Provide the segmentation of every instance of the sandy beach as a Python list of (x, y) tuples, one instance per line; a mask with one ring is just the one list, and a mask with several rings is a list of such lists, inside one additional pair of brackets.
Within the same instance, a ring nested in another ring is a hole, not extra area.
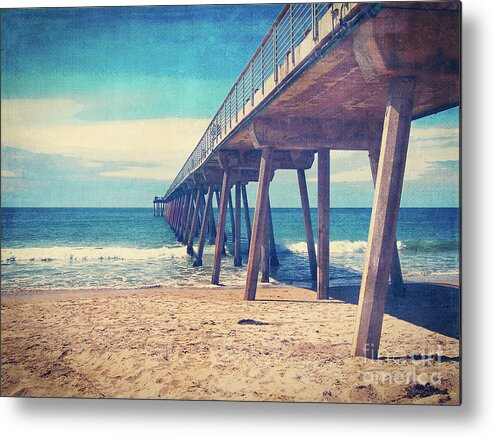
[(318, 303), (314, 291), (285, 286), (269, 286), (260, 288), (255, 302), (244, 302), (242, 289), (227, 288), (63, 291), (48, 293), (23, 293), (2, 296), (1, 321), (1, 349), (2, 359), (1, 396), (181, 399), (271, 401), (443, 404), (459, 405), (459, 292), (457, 281), (428, 282), (420, 281), (408, 285), (404, 297), (389, 295), (384, 322), (379, 361), (351, 357), (351, 347), (358, 292), (358, 287), (342, 287), (330, 289), (334, 299)]

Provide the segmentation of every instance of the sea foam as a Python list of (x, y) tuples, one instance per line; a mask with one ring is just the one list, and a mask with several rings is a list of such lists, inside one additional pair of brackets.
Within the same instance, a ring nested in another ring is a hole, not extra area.
[[(367, 242), (365, 241), (334, 240), (336, 241), (330, 241), (330, 253), (362, 253), (366, 252)], [(286, 247), (290, 252), (299, 253), (307, 253), (307, 246), (306, 242), (299, 242), (290, 244), (286, 245)], [(404, 246), (402, 246), (402, 241), (397, 243), (399, 251)], [(315, 245), (316, 249), (317, 247), (316, 243)]]
[(34, 248), (35, 247), (22, 248), (2, 248), (1, 253), (1, 259), (2, 263), (7, 262), (24, 261), (78, 261), (131, 260), (135, 260), (177, 258), (187, 258), (186, 246), (153, 248), (138, 248), (114, 246), (114, 247), (58, 247)]

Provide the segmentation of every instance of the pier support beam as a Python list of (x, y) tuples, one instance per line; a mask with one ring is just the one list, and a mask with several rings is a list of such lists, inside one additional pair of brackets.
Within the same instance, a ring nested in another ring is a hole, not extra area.
[(318, 259), (317, 292), (317, 299), (329, 299), (329, 247), (330, 243), (329, 238), (330, 216), (330, 149), (321, 149), (318, 154)]
[(268, 202), (268, 223), (269, 229), (268, 227), (269, 237), (269, 252), (270, 266), (279, 266), (279, 260), (277, 255), (277, 251), (275, 241), (273, 222), (272, 217), (272, 213), (270, 203), (270, 196)]
[(251, 232), (252, 234), (250, 218), (248, 201), (247, 194), (246, 185), (243, 184), (241, 187), (242, 191), (243, 206), (245, 218), (245, 222), (248, 240), (248, 249), (250, 248), (251, 240)]
[(212, 212), (212, 203), (213, 191), (210, 185), (208, 188), (207, 196), (204, 209), (203, 219), (201, 224), (201, 228), (196, 258), (193, 264), (194, 267), (202, 266), (202, 258), (205, 244), (207, 227), (208, 223), (210, 223), (210, 216)]
[[(215, 244), (216, 234), (216, 228), (214, 214), (213, 208), (213, 204), (212, 193), (211, 196), (211, 209), (209, 221), (209, 244)], [(216, 198), (218, 194), (216, 190)]]
[(261, 247), (264, 236), (264, 232), (268, 218), (267, 214), (269, 187), (274, 172), (272, 159), (273, 151), (269, 148), (263, 148), (261, 157), (257, 198), (252, 232), (252, 236), (249, 255), (246, 281), (245, 296), (245, 300), (254, 300), (256, 295), (261, 253)]
[(181, 235), (183, 219), (184, 212), (185, 206), (184, 201), (185, 197), (183, 194), (179, 199), (180, 208), (179, 213), (179, 217), (176, 231), (175, 235), (176, 235), (178, 241), (181, 241)]
[(370, 226), (368, 243), (359, 300), (353, 344), (353, 355), (376, 359), (378, 355), (388, 284), (389, 275), (391, 269), (399, 207), (402, 188), (411, 122), (416, 80), (411, 77), (395, 77), (390, 80), (389, 94), (385, 116)]
[(307, 245), (311, 277), (313, 281), (317, 281), (317, 264), (314, 241), (312, 222), (311, 219), (309, 201), (306, 180), (305, 170), (299, 168), (297, 171), (301, 202), (306, 235)]
[(183, 244), (187, 244), (188, 240), (192, 217), (194, 205), (193, 204), (194, 200), (193, 200), (196, 193), (194, 189), (190, 194), (189, 197), (189, 204), (187, 214), (183, 239)]
[[(218, 209), (218, 223), (219, 221), (219, 216), (221, 197), (221, 193), (222, 192), (218, 191), (216, 193), (216, 201)], [(225, 228), (224, 230), (224, 242), (228, 241), (227, 240), (227, 236)], [(225, 249), (225, 247), (223, 247), (223, 254), (226, 254)], [(217, 233), (217, 230), (216, 231)]]
[(188, 193), (185, 195), (184, 206), (184, 210), (182, 220), (181, 228), (180, 230), (180, 234), (178, 238), (178, 241), (183, 242), (185, 241), (185, 235), (188, 216), (188, 212), (190, 207), (190, 199), (191, 195), (192, 194)]
[(228, 200), (230, 216), (231, 230), (231, 240), (234, 244), (236, 236), (235, 225), (235, 218), (232, 200), (231, 190), (230, 188), (229, 193)]
[(241, 184), (239, 181), (235, 186), (235, 234), (234, 267), (242, 267), (241, 244)]
[(229, 169), (224, 169), (224, 170), (220, 200), (218, 222), (216, 236), (216, 241), (211, 284), (219, 285), (219, 280), (221, 264), (221, 258), (224, 248), (226, 218), (228, 201), (230, 190), (230, 173)]
[(269, 260), (270, 250), (270, 227), (268, 215), (269, 205), (269, 198), (267, 204), (267, 214), (262, 235), (261, 252), (261, 283), (268, 283), (270, 278), (270, 264)]
[[(405, 291), (405, 287), (402, 275), (401, 265), (397, 246), (397, 242), (395, 239), (394, 243), (394, 247), (392, 257), (392, 263), (390, 277), (391, 284), (393, 291), (397, 294), (403, 294)], [(370, 165), (372, 176), (374, 186), (375, 185), (377, 176), (378, 169), (379, 155), (379, 150), (369, 150), (369, 157)]]
[(187, 252), (189, 255), (193, 255), (193, 242), (195, 235), (196, 227), (197, 225), (198, 213), (200, 209), (200, 203), (202, 195), (201, 191), (199, 188), (196, 193), (195, 209), (194, 210), (189, 234), (188, 239)]

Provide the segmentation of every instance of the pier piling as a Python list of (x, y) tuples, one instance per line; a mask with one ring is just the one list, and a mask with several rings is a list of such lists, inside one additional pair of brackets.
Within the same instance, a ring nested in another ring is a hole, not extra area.
[(264, 237), (267, 218), (267, 210), (269, 190), (270, 183), (274, 172), (272, 159), (273, 151), (269, 148), (262, 149), (260, 165), (257, 199), (255, 208), (251, 242), (248, 262), (245, 293), (245, 300), (255, 300), (260, 264), (261, 251), (261, 247)]
[(317, 295), (318, 299), (329, 299), (329, 252), (330, 204), (329, 200), (330, 196), (330, 149), (320, 149), (318, 155), (318, 258), (317, 287)]
[(211, 283), (219, 286), (219, 280), (221, 264), (221, 259), (224, 248), (226, 216), (230, 190), (230, 170), (225, 168), (224, 170), (220, 201), (218, 221), (216, 236), (216, 241)]
[(365, 264), (360, 292), (353, 349), (355, 355), (370, 358), (377, 358), (386, 299), (389, 276), (391, 269), (399, 207), (403, 181), (415, 90), (416, 80), (412, 77), (397, 77), (390, 79), (389, 94), (383, 129), (382, 139), (371, 218)]

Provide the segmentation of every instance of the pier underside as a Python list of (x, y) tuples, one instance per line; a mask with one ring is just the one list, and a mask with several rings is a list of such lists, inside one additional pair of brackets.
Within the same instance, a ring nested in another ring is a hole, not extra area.
[[(377, 4), (340, 3), (331, 5), (332, 11), (318, 20), (316, 38), (312, 27), (301, 43), (288, 52), (285, 61), (276, 65), (273, 73), (255, 89), (253, 75), (256, 60), (252, 61), (251, 98), (232, 116), (230, 95), (229, 117), (220, 122), (221, 134), (215, 136), (199, 160), (192, 154), (190, 172), (174, 184), (164, 199), (163, 215), (189, 250), (197, 265), (202, 265), (202, 251), (207, 240), (216, 242), (211, 282), (219, 285), (228, 207), (232, 213), (231, 189), (235, 190), (235, 213), (230, 216), (233, 232), (230, 237), (235, 244), (235, 266), (247, 262), (246, 299), (254, 301), (260, 272), (262, 282), (269, 282), (269, 266), (277, 262), (269, 198), (269, 186), (277, 169), (291, 169), (298, 179), (304, 216), (311, 276), (317, 284), (318, 299), (329, 299), (330, 150), (367, 150), (375, 186), (375, 193), (352, 352), (359, 356), (377, 358), (389, 277), (396, 294), (405, 292), (396, 244), (396, 230), (411, 121), (458, 105), (460, 97), (460, 4), (455, 2), (435, 3), (389, 3)], [(318, 254), (315, 249), (304, 171), (312, 167), (316, 153), (318, 157)], [(249, 217), (245, 185), (251, 182), (259, 182), (252, 226)], [(249, 244), (248, 260), (241, 259), (241, 232), (247, 232)], [(215, 196), (219, 210), (217, 226), (211, 206)], [(246, 229), (241, 228), (242, 199), (244, 208)], [(339, 24), (334, 27), (333, 10), (338, 10)]]

